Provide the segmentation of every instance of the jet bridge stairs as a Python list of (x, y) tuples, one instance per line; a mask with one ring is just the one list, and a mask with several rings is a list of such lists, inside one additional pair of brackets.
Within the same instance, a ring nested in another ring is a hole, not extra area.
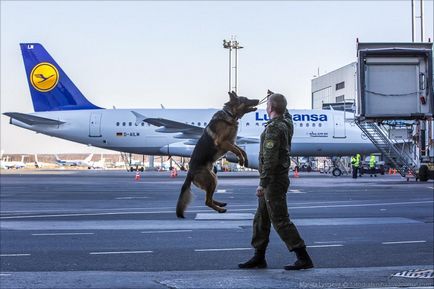
[(384, 127), (381, 126), (374, 122), (363, 120), (365, 121), (361, 121), (356, 119), (355, 122), (357, 125), (363, 132), (372, 142), (384, 156), (388, 158), (389, 160), (395, 167), (402, 177), (405, 177), (409, 175), (416, 176), (416, 172), (417, 164), (409, 154), (405, 150), (405, 145), (389, 138), (387, 132)]

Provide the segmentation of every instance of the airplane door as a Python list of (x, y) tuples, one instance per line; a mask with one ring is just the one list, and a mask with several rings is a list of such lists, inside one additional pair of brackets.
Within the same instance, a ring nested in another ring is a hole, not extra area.
[(336, 138), (346, 138), (345, 126), (345, 122), (344, 115), (339, 113), (340, 114), (333, 113), (333, 129), (334, 133), (333, 137)]
[(89, 136), (92, 137), (101, 137), (101, 122), (102, 114), (98, 112), (92, 112), (90, 116), (89, 131)]

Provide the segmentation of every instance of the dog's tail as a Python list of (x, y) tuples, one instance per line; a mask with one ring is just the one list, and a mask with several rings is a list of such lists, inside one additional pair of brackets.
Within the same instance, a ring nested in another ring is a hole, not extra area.
[(184, 183), (181, 189), (181, 191), (178, 200), (176, 210), (176, 214), (178, 218), (184, 218), (184, 213), (188, 205), (191, 201), (192, 197), (191, 188), (191, 183), (193, 178), (192, 173), (188, 172)]

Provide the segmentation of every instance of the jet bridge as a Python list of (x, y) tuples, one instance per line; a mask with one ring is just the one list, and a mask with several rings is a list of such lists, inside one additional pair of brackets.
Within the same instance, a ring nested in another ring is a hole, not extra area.
[[(434, 110), (433, 87), (433, 58), (432, 43), (358, 43), (358, 107), (356, 123), (377, 148), (383, 153), (396, 168), (402, 176), (414, 176), (425, 182), (430, 178), (434, 178), (434, 151), (432, 122)], [(390, 138), (389, 123), (401, 120), (411, 121), (412, 125), (411, 147), (406, 150), (403, 143)]]

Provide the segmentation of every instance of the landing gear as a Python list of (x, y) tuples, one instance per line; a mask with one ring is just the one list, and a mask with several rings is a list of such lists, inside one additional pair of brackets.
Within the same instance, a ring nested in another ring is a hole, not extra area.
[(334, 177), (338, 177), (342, 175), (342, 170), (338, 168), (335, 168), (332, 170), (332, 174)]

